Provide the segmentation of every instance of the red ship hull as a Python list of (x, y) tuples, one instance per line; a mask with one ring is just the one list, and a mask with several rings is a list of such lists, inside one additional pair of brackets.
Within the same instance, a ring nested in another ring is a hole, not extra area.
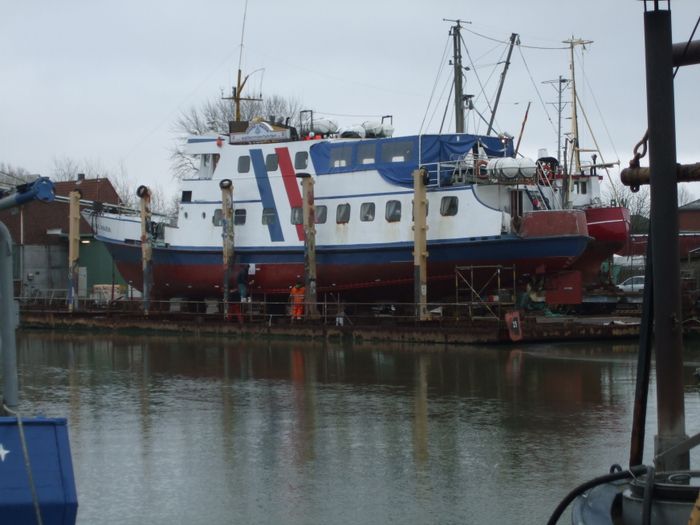
[(602, 207), (600, 208), (587, 208), (585, 211), (589, 234), (593, 239), (584, 253), (573, 265), (573, 269), (581, 271), (583, 286), (593, 286), (601, 283), (600, 267), (602, 263), (616, 253), (622, 250), (629, 241), (630, 233), (630, 214), (628, 209), (621, 207)]

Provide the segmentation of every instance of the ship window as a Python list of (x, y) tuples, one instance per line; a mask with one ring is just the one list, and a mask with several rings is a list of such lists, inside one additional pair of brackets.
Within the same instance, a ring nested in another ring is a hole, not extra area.
[[(414, 204), (412, 200), (411, 207), (411, 213), (412, 221), (415, 221), (414, 210)], [(425, 206), (425, 213), (426, 217), (428, 216), (429, 208), (429, 202), (426, 201)]]
[(400, 221), (401, 217), (401, 202), (397, 200), (391, 200), (386, 202), (385, 217), (388, 222), (396, 222)]
[(238, 158), (238, 172), (241, 173), (248, 173), (250, 170), (250, 157), (248, 156), (242, 156)]
[(201, 217), (202, 215), (202, 219), (206, 219), (206, 213), (204, 212), (202, 212)]
[(295, 207), (291, 208), (291, 223), (294, 225), (298, 225), (303, 224), (303, 208), (301, 207)]
[(304, 151), (298, 151), (295, 155), (294, 165), (295, 169), (306, 169), (308, 165), (308, 152)]
[(350, 216), (350, 204), (341, 204), (337, 206), (336, 217), (336, 224), (344, 224), (349, 222)]
[(374, 164), (375, 162), (376, 148), (374, 143), (360, 143), (357, 147), (357, 155), (358, 163), (363, 165), (368, 164)]
[(277, 220), (276, 219), (276, 213), (275, 208), (264, 208), (262, 215), (262, 224), (265, 225), (276, 224)]
[(246, 220), (246, 209), (235, 209), (234, 211), (234, 215), (233, 222), (234, 220), (234, 225), (241, 225), (245, 224)]
[(192, 200), (192, 191), (183, 191), (182, 193), (181, 202), (191, 202)]
[(440, 213), (443, 216), (456, 216), (458, 209), (458, 200), (456, 196), (446, 196), (441, 198)]
[(326, 223), (327, 219), (327, 205), (316, 205), (315, 208), (315, 224), (322, 224)]
[(221, 209), (216, 209), (212, 217), (212, 222), (214, 226), (221, 226), (223, 222), (223, 210)]
[(188, 217), (188, 212), (184, 212), (184, 218), (187, 219)]
[(381, 161), (385, 163), (396, 162), (407, 162), (413, 160), (413, 143), (409, 141), (398, 141), (394, 142), (386, 142), (381, 145)]
[(365, 222), (369, 222), (374, 221), (375, 215), (375, 204), (371, 202), (362, 203), (360, 211), (360, 217), (361, 221)]
[(345, 167), (351, 165), (352, 155), (352, 151), (353, 149), (351, 145), (342, 145), (331, 148), (330, 155), (330, 166), (335, 168), (340, 167)]
[(277, 170), (278, 168), (278, 158), (276, 154), (268, 154), (266, 157), (265, 162), (266, 168), (268, 172), (272, 172)]

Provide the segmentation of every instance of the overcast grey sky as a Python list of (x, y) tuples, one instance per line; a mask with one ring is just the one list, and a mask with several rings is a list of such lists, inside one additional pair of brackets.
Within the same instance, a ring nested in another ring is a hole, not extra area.
[[(206, 0), (34, 1), (2, 0), (0, 10), (0, 161), (49, 176), (56, 157), (87, 160), (115, 173), (123, 167), (132, 183), (155, 185), (173, 195), (178, 185), (171, 177), (169, 155), (175, 136), (171, 128), (179, 112), (231, 89), (238, 65), (244, 0)], [(249, 86), (264, 93), (295, 97), (319, 113), (336, 114), (341, 124), (357, 124), (370, 115), (393, 115), (397, 136), (419, 132), (447, 43), (450, 24), (442, 18), (472, 21), (466, 28), (505, 42), (514, 31), (525, 45), (556, 47), (572, 35), (594, 41), (577, 65), (584, 104), (606, 159), (628, 162), (632, 148), (646, 129), (644, 86), (642, 3), (636, 0), (493, 0), (489, 2), (460, 0), (380, 0), (326, 1), (249, 0), (242, 69), (247, 72), (265, 68), (251, 76)], [(541, 147), (556, 152), (556, 133), (545, 115), (531, 76), (545, 103), (556, 101), (554, 89), (540, 82), (568, 75), (568, 53), (563, 50), (543, 51), (523, 48), (515, 51), (497, 117), (499, 128), (517, 137), (528, 100), (532, 106), (523, 139), (522, 152), (534, 156)], [(676, 108), (679, 160), (686, 162), (700, 161), (700, 143), (698, 139), (700, 67), (682, 69), (676, 80)], [(492, 96), (501, 67), (494, 68), (505, 46), (464, 31), (463, 36), (483, 83), (492, 74), (487, 91)], [(698, 0), (673, 1), (674, 42), (686, 41), (700, 13)], [(437, 110), (429, 109), (430, 131), (437, 131), (444, 107), (444, 95)], [(446, 89), (447, 69), (437, 81), (435, 99)], [(478, 93), (477, 79), (468, 77), (466, 93)], [(547, 105), (551, 120), (557, 121), (554, 105)]]

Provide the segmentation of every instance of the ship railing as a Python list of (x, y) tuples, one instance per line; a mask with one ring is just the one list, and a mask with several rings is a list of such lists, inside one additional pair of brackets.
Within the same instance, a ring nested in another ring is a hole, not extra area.
[[(26, 314), (57, 315), (82, 315), (134, 320), (169, 320), (186, 323), (182, 329), (186, 331), (189, 323), (215, 322), (254, 323), (258, 325), (319, 324), (341, 327), (387, 325), (385, 326), (421, 324), (418, 305), (412, 302), (386, 302), (378, 303), (319, 301), (317, 305), (318, 315), (313, 317), (305, 314), (301, 320), (291, 319), (292, 307), (288, 301), (271, 300), (261, 296), (253, 296), (250, 302), (235, 301), (226, 304), (227, 310), (225, 315), (223, 301), (214, 299), (206, 300), (150, 300), (148, 316), (143, 315), (143, 298), (121, 297), (112, 301), (106, 301), (94, 298), (79, 298), (73, 314), (69, 313), (65, 296), (48, 294), (39, 296), (33, 295), (18, 297), (21, 311)], [(505, 312), (515, 307), (513, 300), (492, 295), (462, 302), (428, 302), (429, 323), (451, 325), (480, 320), (502, 321), (502, 315), (494, 315), (493, 312)]]

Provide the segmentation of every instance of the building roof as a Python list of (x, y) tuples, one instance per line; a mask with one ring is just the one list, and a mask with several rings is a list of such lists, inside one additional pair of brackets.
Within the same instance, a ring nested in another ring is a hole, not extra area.
[(693, 201), (680, 207), (679, 206), (679, 211), (685, 211), (700, 210), (700, 199)]

